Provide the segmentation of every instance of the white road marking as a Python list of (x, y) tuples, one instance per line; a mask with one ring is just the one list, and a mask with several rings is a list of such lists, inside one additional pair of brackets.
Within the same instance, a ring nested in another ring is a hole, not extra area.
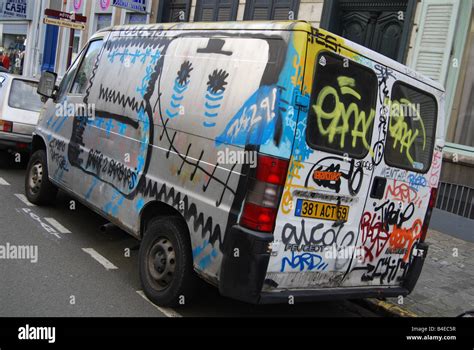
[(36, 205), (28, 201), (28, 200), (25, 195), (21, 194), (14, 194), (16, 197), (26, 205), (32, 207), (36, 206)]
[(10, 185), (6, 180), (1, 177), (0, 178), (0, 185), (10, 186), (8, 185)]
[(144, 299), (161, 312), (167, 317), (172, 317), (174, 318), (183, 317), (183, 316), (174, 310), (170, 308), (162, 307), (158, 306), (148, 299), (142, 290), (138, 290), (137, 293), (138, 294)]
[(43, 229), (48, 233), (55, 236), (56, 238), (61, 239), (61, 237), (54, 227), (53, 227), (42, 221), (42, 218), (38, 215), (34, 213), (31, 209), (27, 208), (22, 208), (22, 211), (28, 215), (29, 217), (38, 222)]
[(51, 218), (45, 217), (44, 220), (48, 222), (50, 224), (58, 231), (63, 234), (66, 233), (71, 233), (71, 231), (69, 230), (53, 218)]
[(118, 269), (118, 267), (117, 267), (111, 263), (111, 262), (101, 255), (96, 251), (92, 248), (82, 248), (82, 250), (88, 254), (98, 262), (105, 267), (106, 270)]

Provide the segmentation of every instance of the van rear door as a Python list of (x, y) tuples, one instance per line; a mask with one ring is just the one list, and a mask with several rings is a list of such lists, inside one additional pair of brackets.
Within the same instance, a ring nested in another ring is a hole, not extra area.
[[(305, 131), (301, 137), (296, 136), (287, 179), (277, 219), (271, 256), (263, 290), (282, 289), (314, 289), (347, 286), (400, 285), (409, 267), (409, 257), (421, 235), (421, 227), (428, 204), (430, 192), (427, 176), (431, 172), (438, 109), (435, 95), (438, 91), (411, 78), (400, 71), (400, 65), (396, 64), (398, 70), (390, 68), (392, 61), (360, 46), (347, 42), (324, 31), (316, 30), (309, 37), (303, 90), (311, 92), (308, 113), (299, 113), (299, 123), (305, 124)], [(410, 190), (410, 196), (399, 200), (401, 191)], [(388, 174), (401, 173), (394, 179), (387, 179)], [(421, 94), (422, 90), (434, 90), (429, 94)]]
[(373, 174), (368, 195), (360, 222), (357, 246), (361, 248), (360, 257), (353, 260), (344, 282), (345, 286), (373, 285), (378, 286), (398, 286), (403, 284), (412, 265), (414, 257), (420, 254), (417, 250), (418, 243), (424, 239), (429, 219), (427, 215), (428, 206), (433, 204), (440, 175), (442, 154), (441, 149), (444, 130), (443, 117), (443, 108), (438, 103), (442, 98), (442, 91), (387, 66), (383, 67), (379, 63), (376, 67), (379, 84), (379, 103), (376, 127), (380, 132), (373, 135), (372, 147), (374, 151), (373, 166)]
[(302, 289), (340, 286), (349, 270), (358, 238), (359, 222), (364, 210), (366, 197), (369, 191), (373, 172), (372, 159), (373, 155), (371, 143), (377, 111), (377, 77), (374, 70), (351, 59), (352, 52), (333, 52), (327, 48), (321, 37), (311, 35), (308, 42), (304, 87), (311, 97), (308, 113), (299, 113), (299, 124), (304, 124), (305, 130), (300, 137), (296, 136), (287, 179), (276, 224), (273, 247), (264, 287), (268, 289)]

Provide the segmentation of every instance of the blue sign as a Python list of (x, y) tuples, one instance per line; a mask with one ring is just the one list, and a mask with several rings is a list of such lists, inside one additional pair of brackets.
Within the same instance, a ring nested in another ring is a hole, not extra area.
[(147, 1), (145, 0), (113, 0), (113, 2), (112, 6), (123, 8), (131, 11), (145, 13), (147, 12)]
[(34, 3), (30, 0), (0, 0), (0, 20), (32, 20), (32, 15)]

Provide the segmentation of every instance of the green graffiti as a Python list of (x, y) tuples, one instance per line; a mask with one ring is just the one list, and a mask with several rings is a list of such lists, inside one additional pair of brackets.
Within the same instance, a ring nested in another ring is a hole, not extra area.
[[(357, 103), (352, 102), (347, 106), (342, 102), (339, 93), (336, 88), (329, 86), (325, 86), (319, 93), (316, 102), (312, 107), (316, 115), (319, 132), (328, 138), (329, 143), (333, 143), (336, 136), (340, 135), (339, 146), (342, 150), (345, 146), (345, 141), (348, 134), (352, 137), (351, 147), (356, 149), (359, 139), (365, 148), (372, 152), (369, 142), (367, 140), (368, 133), (371, 128), (372, 123), (375, 116), (375, 112), (372, 108), (368, 114), (364, 111), (360, 111)], [(339, 76), (337, 80), (342, 95), (349, 95), (360, 101), (362, 96), (355, 89), (355, 79), (344, 76)], [(322, 110), (325, 100), (329, 97), (335, 101), (333, 110), (329, 111)]]
[[(414, 143), (419, 136), (422, 137), (422, 144), (423, 150), (425, 150), (426, 144), (426, 130), (417, 105), (406, 99), (402, 98), (399, 100), (390, 101), (386, 98), (385, 103), (389, 107), (390, 113), (389, 134), (393, 139), (393, 149), (399, 148), (400, 153), (404, 152), (410, 164), (414, 163), (411, 153), (411, 149)], [(412, 123), (408, 124), (407, 120), (411, 120), (419, 123), (420, 128), (413, 128)]]

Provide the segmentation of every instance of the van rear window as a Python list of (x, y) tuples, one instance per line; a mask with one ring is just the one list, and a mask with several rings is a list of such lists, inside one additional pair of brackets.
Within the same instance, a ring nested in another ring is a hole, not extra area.
[(331, 53), (323, 52), (317, 58), (310, 109), (308, 117), (307, 142), (312, 148), (339, 154), (343, 154), (356, 158), (362, 158), (366, 156), (371, 147), (371, 140), (375, 114), (377, 91), (377, 78), (373, 71), (355, 62)]
[(401, 82), (395, 82), (392, 88), (391, 100), (389, 106), (390, 114), (387, 139), (385, 149), (385, 161), (388, 165), (419, 172), (425, 172), (430, 168), (436, 130), (437, 104), (435, 98), (427, 93)]

